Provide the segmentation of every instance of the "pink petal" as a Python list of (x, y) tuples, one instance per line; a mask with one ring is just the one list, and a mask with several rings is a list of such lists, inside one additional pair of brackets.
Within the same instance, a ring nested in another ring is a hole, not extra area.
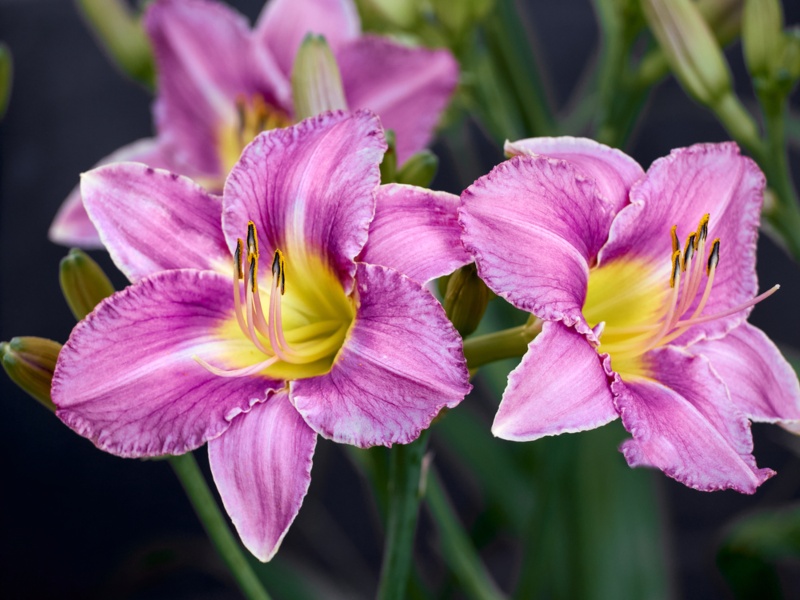
[[(93, 249), (98, 249), (104, 247), (95, 227), (85, 211), (81, 197), (79, 184), (71, 192), (60, 208), (49, 230), (48, 237), (52, 242), (66, 246)], [(140, 162), (156, 168), (170, 168), (170, 162), (168, 155), (164, 154), (157, 139), (142, 139), (121, 148), (99, 161), (95, 167), (117, 162), (127, 161)]]
[(744, 322), (721, 339), (710, 341), (702, 341), (686, 349), (692, 354), (705, 356), (726, 384), (734, 405), (750, 419), (759, 422), (777, 423), (800, 434), (800, 386), (795, 372), (777, 348), (762, 331)]
[(464, 229), (463, 241), (467, 249), (475, 258), (480, 276), (492, 290), (516, 306), (547, 320), (559, 320), (570, 326), (575, 325), (581, 333), (593, 336), (581, 313), (586, 294), (590, 263), (606, 239), (614, 210), (598, 193), (596, 186), (567, 162), (541, 157), (518, 156), (502, 163), (463, 192), (459, 219)]
[(360, 20), (353, 0), (270, 0), (260, 16), (254, 32), (256, 42), (262, 46), (274, 57), (280, 69), (288, 77), (291, 73), (296, 53), (304, 37), (309, 33), (323, 35), (330, 47), (334, 50), (349, 40), (356, 38), (361, 32)]
[[(765, 179), (753, 161), (740, 155), (735, 143), (703, 144), (673, 151), (669, 156), (655, 161), (644, 178), (631, 189), (632, 204), (620, 212), (611, 229), (608, 243), (600, 253), (600, 262), (611, 261), (618, 257), (638, 256), (655, 261), (668, 273), (672, 254), (670, 227), (676, 224), (681, 245), (691, 232), (696, 230), (703, 215), (710, 214), (709, 230), (704, 261), (714, 239), (721, 238), (720, 258), (711, 295), (703, 315), (713, 315), (739, 305), (757, 295), (757, 281), (755, 271), (755, 250)], [(736, 315), (695, 326), (677, 342), (684, 345), (703, 337), (719, 337), (743, 321), (749, 311), (744, 311)], [(665, 285), (669, 285), (668, 275), (664, 276)], [(699, 301), (700, 293), (693, 306)]]
[(223, 378), (212, 374), (192, 359), (195, 354), (212, 364), (234, 340), (225, 339), (219, 331), (222, 324), (232, 318), (233, 304), (230, 280), (211, 272), (184, 270), (158, 273), (106, 299), (75, 328), (60, 354), (53, 380), (52, 394), (59, 418), (79, 434), (90, 439), (98, 448), (123, 457), (139, 457), (186, 453), (227, 430), (232, 418), (266, 399), (268, 391), (284, 385), (261, 377)]
[(508, 156), (522, 155), (541, 155), (568, 161), (595, 182), (602, 197), (618, 211), (628, 202), (628, 194), (633, 184), (645, 175), (640, 165), (633, 159), (618, 149), (612, 148), (586, 138), (578, 138), (563, 136), (530, 138), (512, 142), (506, 142), (504, 150)]
[(259, 560), (266, 562), (273, 557), (300, 509), (311, 480), (312, 459), (316, 442), (316, 434), (309, 428), (289, 401), (287, 391), (281, 390), (272, 394), (266, 402), (255, 405), (249, 413), (236, 417), (226, 433), (208, 443), (211, 470), (224, 505), (244, 544)]
[(407, 185), (391, 184), (378, 187), (375, 216), (370, 226), (368, 240), (359, 258), (360, 261), (390, 267), (421, 283), (449, 273), (472, 261), (460, 242), (461, 229), (457, 219), (458, 196)]
[(745, 493), (753, 493), (759, 485), (775, 473), (769, 469), (758, 469), (753, 455), (749, 422), (732, 404), (725, 385), (704, 357), (691, 355), (670, 346), (649, 352), (651, 378), (615, 383), (612, 388), (619, 413), (627, 430), (633, 435), (633, 439), (624, 442), (621, 448), (630, 466), (653, 465), (687, 486), (703, 491), (733, 489)]
[(385, 128), (395, 130), (398, 163), (402, 164), (410, 155), (426, 147), (431, 140), (433, 132), (457, 85), (459, 72), (457, 63), (449, 51), (407, 47), (379, 37), (367, 36), (345, 45), (336, 53), (348, 105), (352, 109), (365, 108), (373, 111), (379, 115)]
[(130, 280), (134, 281), (161, 270), (184, 268), (220, 270), (227, 275), (232, 269), (232, 259), (221, 231), (221, 201), (188, 178), (138, 163), (117, 163), (92, 170), (82, 176), (81, 190), (86, 209), (99, 230), (100, 239), (109, 251), (114, 262)]
[(583, 336), (558, 322), (545, 322), (541, 333), (531, 342), (519, 366), (512, 371), (492, 428), (492, 433), (499, 438), (517, 441), (529, 441), (545, 436), (589, 430), (606, 424), (616, 419), (617, 415), (602, 358)]
[(418, 284), (394, 271), (380, 266), (359, 263), (356, 280), (359, 303), (355, 321), (329, 373), (315, 378), (292, 381), (290, 398), (308, 424), (318, 433), (329, 439), (362, 447), (408, 443), (417, 438), (419, 434), (444, 407), (454, 408), (464, 397), (470, 388), (460, 339), (436, 300)]
[(349, 293), (355, 267), (353, 260), (360, 252), (366, 240), (375, 205), (375, 193), (380, 181), (379, 167), (386, 145), (380, 123), (376, 116), (366, 111), (351, 112), (331, 112), (304, 121), (292, 127), (262, 133), (245, 149), (239, 162), (233, 169), (225, 185), (223, 227), (230, 249), (246, 234), (248, 221), (255, 221), (262, 255), (271, 256), (277, 248), (288, 254), (311, 252), (322, 257), (337, 274)]
[(210, 177), (222, 177), (217, 137), (220, 126), (237, 122), (236, 100), (240, 97), (250, 98), (259, 93), (269, 105), (280, 105), (274, 94), (275, 84), (256, 57), (247, 20), (223, 3), (200, 0), (158, 0), (148, 10), (145, 17), (145, 26), (153, 44), (158, 72), (158, 94), (154, 108), (159, 136), (174, 154), (178, 164)]

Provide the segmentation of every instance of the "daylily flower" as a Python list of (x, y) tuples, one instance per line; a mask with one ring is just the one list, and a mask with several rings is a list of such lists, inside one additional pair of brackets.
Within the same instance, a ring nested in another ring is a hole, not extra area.
[(72, 333), (59, 358), (51, 389), (60, 419), (99, 448), (126, 458), (186, 453), (207, 442), (213, 475), (224, 503), (246, 546), (262, 561), (271, 558), (298, 511), (309, 484), (316, 435), (362, 447), (412, 442), (443, 408), (456, 406), (470, 389), (460, 338), (423, 282), (455, 269), (470, 259), (459, 245), (458, 197), (400, 185), (379, 187), (379, 164), (386, 146), (378, 117), (365, 111), (327, 113), (289, 128), (262, 133), (246, 150), (226, 181), (222, 201), (186, 177), (136, 163), (119, 163), (92, 170), (81, 179), (85, 205), (114, 261), (135, 284), (103, 301)]
[(632, 437), (620, 446), (630, 466), (652, 465), (687, 485), (703, 491), (730, 488), (751, 493), (774, 472), (756, 467), (748, 419), (800, 428), (800, 390), (796, 376), (769, 338), (745, 320), (754, 305), (775, 290), (756, 296), (755, 249), (765, 177), (732, 143), (699, 145), (677, 150), (653, 163), (646, 175), (632, 158), (587, 139), (542, 138), (507, 144), (507, 153), (515, 155), (463, 192), (460, 216), (465, 244), (475, 257), (480, 275), (493, 291), (543, 320), (542, 331), (511, 375), (493, 425), (495, 436), (518, 441), (595, 428), (619, 418)]
[[(458, 77), (458, 66), (449, 51), (406, 47), (381, 37), (361, 34), (359, 17), (352, 0), (272, 0), (267, 4), (252, 31), (246, 19), (224, 4), (203, 0), (156, 0), (148, 9), (143, 23), (154, 48), (157, 71), (157, 96), (153, 107), (157, 136), (125, 146), (98, 163), (136, 161), (189, 176), (213, 192), (221, 191), (226, 176), (246, 145), (262, 130), (290, 125), (294, 119), (290, 80), (295, 54), (307, 33), (323, 34), (337, 58), (349, 109), (367, 108), (379, 114), (385, 128), (394, 130), (399, 164), (427, 145), (440, 115), (455, 88)], [(69, 246), (102, 247), (96, 231), (88, 218), (76, 188), (61, 207), (49, 231), (51, 241)]]

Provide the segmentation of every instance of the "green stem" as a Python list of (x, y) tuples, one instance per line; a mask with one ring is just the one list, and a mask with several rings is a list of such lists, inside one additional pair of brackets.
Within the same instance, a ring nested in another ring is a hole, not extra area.
[(242, 592), (248, 600), (270, 600), (269, 594), (265, 591), (230, 529), (212, 494), (192, 453), (188, 453), (178, 456), (172, 456), (168, 460), (180, 481), (209, 537), (233, 576)]
[(437, 474), (432, 471), (428, 478), (426, 489), (426, 502), (438, 529), (441, 543), (442, 556), (460, 583), (464, 594), (474, 600), (497, 600), (505, 597), (494, 582), (477, 555), (471, 541), (464, 531), (455, 515), (454, 510)]
[(548, 100), (547, 88), (535, 60), (534, 48), (515, 8), (514, 0), (497, 0), (493, 9), (486, 19), (485, 29), (487, 41), (495, 69), (502, 74), (502, 79), (509, 83), (526, 126), (528, 136), (555, 135), (557, 128)]
[(528, 343), (541, 331), (542, 323), (538, 319), (523, 325), (471, 338), (465, 339), (463, 348), (469, 369), (473, 370), (491, 362), (508, 358), (521, 357), (527, 350)]
[(730, 92), (725, 94), (710, 107), (732, 138), (745, 148), (756, 161), (763, 165), (765, 157), (764, 146), (759, 136), (758, 128), (752, 117), (743, 106), (734, 93)]
[(401, 600), (405, 598), (412, 558), (416, 526), (419, 512), (419, 504), (421, 499), (420, 486), (423, 459), (425, 452), (429, 430), (424, 430), (418, 439), (407, 445), (395, 445), (391, 450), (391, 458), (389, 482), (389, 502), (383, 562), (377, 595), (377, 600)]

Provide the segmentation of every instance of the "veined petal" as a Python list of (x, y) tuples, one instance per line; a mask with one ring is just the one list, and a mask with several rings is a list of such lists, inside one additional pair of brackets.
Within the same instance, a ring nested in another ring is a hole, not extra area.
[(281, 390), (272, 394), (266, 402), (255, 405), (249, 413), (236, 417), (227, 431), (222, 435), (210, 441), (208, 445), (211, 470), (224, 505), (244, 544), (260, 561), (267, 562), (273, 557), (300, 508), (311, 481), (312, 459), (316, 442), (316, 436), (289, 401), (287, 391)]
[(558, 322), (545, 322), (541, 333), (530, 344), (520, 364), (512, 371), (492, 428), (494, 436), (515, 441), (529, 441), (545, 436), (589, 430), (606, 424), (618, 418), (602, 358), (584, 336)]
[(123, 457), (141, 457), (184, 453), (194, 449), (228, 429), (232, 418), (266, 399), (268, 391), (284, 385), (260, 376), (229, 378), (213, 375), (194, 360), (193, 355), (212, 362), (224, 353), (229, 342), (221, 333), (234, 312), (230, 280), (209, 271), (176, 270), (158, 273), (106, 299), (75, 328), (60, 354), (53, 379), (52, 394), (59, 418), (79, 434), (90, 439), (98, 448)]
[(702, 341), (687, 348), (688, 352), (708, 358), (713, 368), (726, 384), (734, 405), (750, 419), (757, 422), (777, 423), (796, 433), (800, 433), (800, 387), (796, 374), (777, 348), (761, 330), (747, 323), (743, 323), (718, 340)]
[(702, 491), (733, 489), (745, 493), (753, 493), (759, 485), (775, 473), (769, 469), (759, 469), (752, 454), (752, 440), (749, 421), (733, 406), (724, 383), (712, 369), (709, 360), (702, 356), (694, 356), (673, 347), (665, 347), (649, 352), (650, 368), (653, 378), (622, 382), (617, 380), (612, 386), (616, 404), (624, 425), (634, 438), (622, 444), (621, 449), (630, 466), (653, 465), (686, 485)]
[(366, 111), (351, 112), (331, 112), (306, 120), (292, 127), (262, 133), (245, 150), (226, 182), (223, 200), (223, 228), (231, 250), (247, 230), (248, 221), (255, 222), (262, 254), (270, 257), (277, 248), (295, 260), (311, 253), (321, 258), (339, 278), (347, 293), (351, 289), (356, 257), (367, 240), (369, 225), (374, 213), (376, 189), (380, 181), (379, 165), (386, 147), (380, 122), (376, 116)]
[(646, 174), (636, 161), (620, 150), (606, 146), (590, 139), (563, 136), (530, 138), (512, 142), (506, 141), (504, 149), (507, 155), (542, 155), (570, 162), (580, 171), (593, 180), (604, 199), (618, 211), (628, 203), (628, 194), (633, 184)]
[(368, 241), (359, 257), (359, 261), (390, 267), (421, 283), (449, 273), (472, 261), (460, 241), (461, 229), (457, 219), (457, 210), (460, 201), (458, 196), (443, 192), (437, 192), (409, 185), (390, 184), (378, 187), (375, 216), (370, 226)]
[(358, 301), (357, 315), (348, 336), (329, 373), (318, 377), (292, 381), (290, 396), (296, 408), (311, 427), (326, 438), (362, 447), (412, 442), (444, 407), (452, 408), (462, 400), (471, 387), (459, 337), (436, 300), (419, 284), (386, 267), (359, 263), (356, 278)]
[[(632, 204), (620, 212), (612, 225), (607, 244), (600, 253), (600, 264), (622, 257), (638, 256), (662, 266), (665, 273), (669, 272), (672, 251), (670, 229), (675, 224), (681, 242), (695, 230), (704, 214), (710, 214), (707, 250), (712, 239), (721, 238), (720, 260), (716, 270), (713, 288), (703, 313), (709, 315), (719, 313), (748, 301), (757, 294), (757, 280), (755, 270), (756, 241), (765, 181), (762, 173), (751, 159), (741, 156), (735, 143), (703, 144), (675, 150), (668, 156), (654, 162), (644, 179), (634, 185), (630, 193)], [(695, 326), (674, 343), (686, 345), (702, 337), (719, 337), (743, 321), (749, 310), (735, 315)], [(692, 307), (701, 300), (699, 293)]]
[(274, 94), (275, 83), (269, 80), (269, 70), (257, 68), (249, 26), (246, 19), (222, 3), (203, 0), (158, 0), (148, 10), (145, 17), (145, 27), (153, 44), (158, 70), (158, 94), (154, 109), (159, 136), (174, 154), (177, 164), (190, 166), (209, 177), (222, 176), (217, 136), (223, 124), (237, 122), (236, 99), (260, 94), (268, 104), (278, 104)]
[[(99, 235), (84, 208), (80, 192), (80, 186), (76, 185), (59, 209), (54, 220), (49, 229), (48, 236), (52, 242), (65, 246), (98, 249), (103, 247)], [(156, 168), (171, 168), (171, 162), (168, 155), (164, 153), (158, 139), (149, 138), (136, 141), (117, 150), (97, 163), (94, 168), (111, 163), (125, 161), (140, 162)]]
[(133, 282), (158, 271), (181, 268), (218, 270), (226, 274), (230, 273), (231, 256), (227, 248), (221, 228), (222, 203), (219, 197), (211, 195), (189, 178), (137, 163), (117, 163), (92, 170), (82, 176), (81, 189), (86, 209), (99, 231), (99, 236), (117, 266)]
[(336, 54), (348, 105), (351, 109), (365, 108), (379, 114), (384, 127), (395, 131), (398, 164), (402, 164), (412, 154), (426, 147), (431, 140), (434, 128), (452, 96), (458, 82), (459, 71), (457, 63), (449, 51), (407, 47), (380, 37), (366, 36), (342, 46)]
[(615, 210), (598, 193), (596, 186), (567, 162), (539, 156), (519, 156), (502, 163), (463, 192), (459, 219), (464, 230), (463, 240), (466, 248), (475, 258), (480, 276), (493, 291), (513, 304), (546, 320), (559, 320), (570, 326), (575, 325), (580, 333), (593, 336), (581, 313), (586, 294), (590, 264), (606, 238)]
[(282, 72), (288, 76), (291, 72), (296, 53), (304, 37), (309, 33), (325, 36), (328, 45), (335, 51), (342, 44), (357, 37), (361, 30), (360, 20), (354, 3), (350, 0), (271, 0), (267, 4), (257, 22), (254, 33), (256, 43), (262, 45), (274, 57)]

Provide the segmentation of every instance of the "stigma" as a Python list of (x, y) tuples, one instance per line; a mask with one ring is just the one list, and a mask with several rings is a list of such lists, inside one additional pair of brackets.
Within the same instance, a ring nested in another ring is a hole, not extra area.
[(696, 230), (689, 233), (684, 244), (680, 243), (676, 224), (670, 229), (671, 251), (668, 287), (662, 306), (648, 322), (640, 325), (601, 328), (598, 337), (603, 337), (600, 342), (601, 351), (606, 352), (612, 356), (612, 362), (617, 361), (627, 365), (631, 360), (655, 348), (669, 343), (678, 338), (693, 326), (731, 316), (747, 309), (767, 298), (779, 289), (778, 285), (747, 301), (724, 311), (708, 314), (705, 311), (714, 286), (715, 277), (720, 258), (721, 240), (717, 238), (710, 241), (708, 237), (710, 214), (705, 214), (700, 221)]

